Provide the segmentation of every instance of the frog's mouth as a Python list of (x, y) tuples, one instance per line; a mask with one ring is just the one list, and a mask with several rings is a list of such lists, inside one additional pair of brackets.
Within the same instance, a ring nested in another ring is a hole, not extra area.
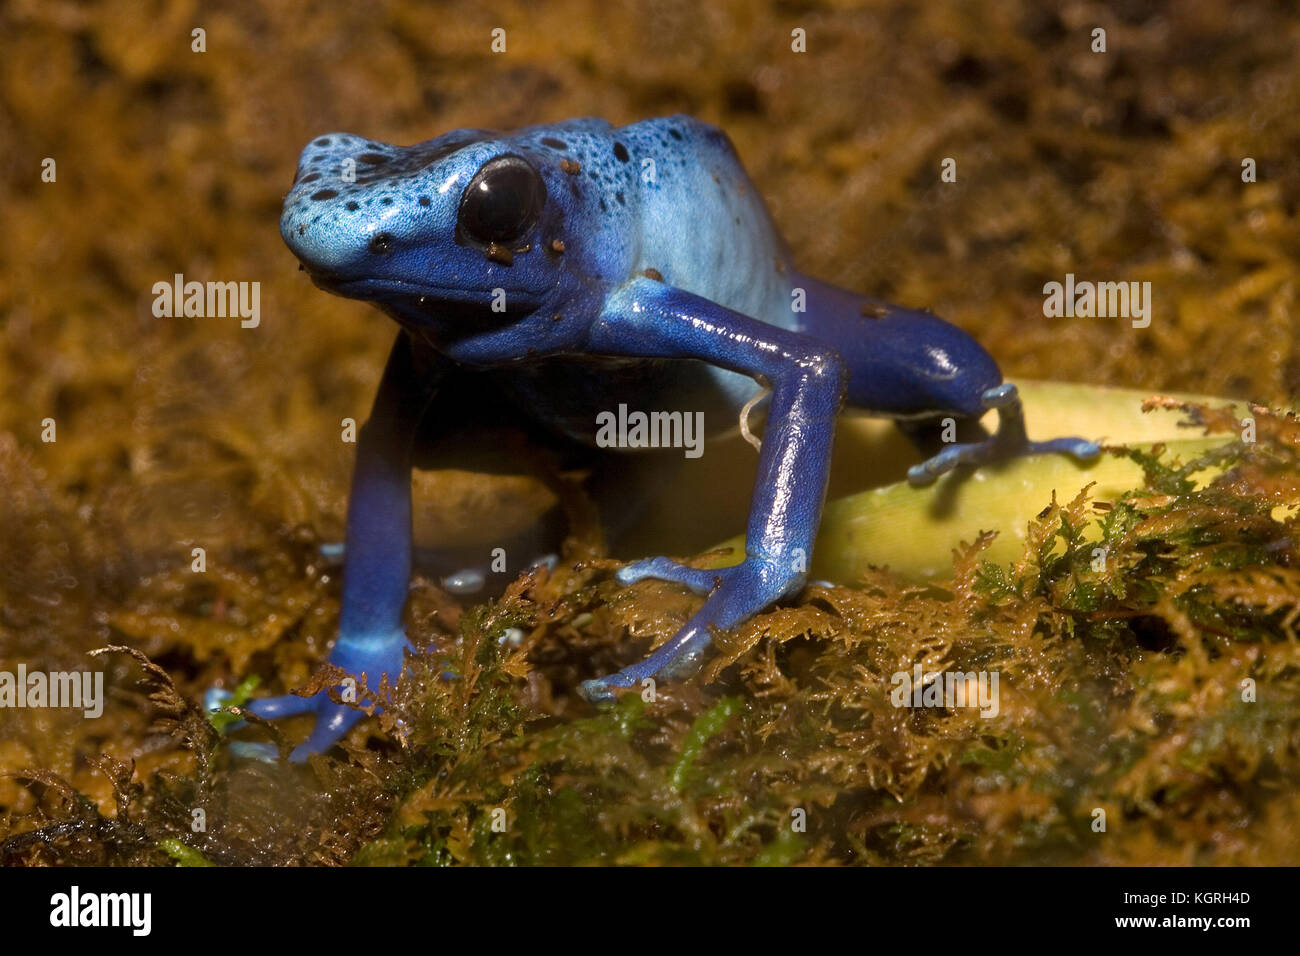
[(491, 294), (395, 279), (345, 276), (325, 270), (304, 268), (314, 284), (323, 290), (339, 296), (372, 302), (412, 331), (424, 333), (436, 328), (440, 330), (440, 337), (452, 340), (506, 326), (516, 322), (541, 306), (541, 296), (528, 292), (509, 292), (505, 299), (507, 306), (504, 311), (493, 308)]
[(534, 311), (540, 304), (540, 296), (525, 290), (507, 290), (505, 311), (493, 310), (491, 293), (388, 278), (362, 277), (350, 277), (329, 271), (304, 267), (313, 283), (325, 291), (344, 297), (375, 302), (381, 305), (399, 307), (403, 309), (427, 309), (431, 315), (443, 315), (449, 307), (458, 311), (480, 309), (496, 317), (509, 315), (513, 317)]

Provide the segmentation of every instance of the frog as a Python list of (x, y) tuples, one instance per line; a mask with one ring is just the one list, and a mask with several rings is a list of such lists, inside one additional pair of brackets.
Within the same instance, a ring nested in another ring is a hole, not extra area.
[[(603, 520), (615, 523), (635, 506), (636, 450), (596, 442), (600, 416), (620, 407), (700, 410), (708, 437), (745, 425), (752, 410), (766, 407), (761, 438), (748, 433), (758, 457), (742, 561), (730, 567), (703, 569), (661, 555), (630, 561), (614, 572), (619, 586), (656, 578), (704, 597), (698, 611), (649, 656), (581, 684), (580, 693), (595, 703), (657, 681), (689, 677), (707, 656), (713, 629), (728, 630), (803, 590), (824, 503), (837, 419), (846, 408), (892, 420), (929, 457), (908, 471), (908, 481), (921, 486), (948, 472), (1024, 455), (1063, 454), (1088, 462), (1101, 446), (1080, 436), (1030, 442), (1018, 391), (974, 336), (934, 314), (842, 288), (803, 273), (725, 131), (688, 115), (672, 115), (619, 126), (595, 117), (509, 130), (461, 129), (404, 148), (346, 132), (320, 135), (304, 148), (279, 221), (282, 237), (312, 282), (328, 293), (372, 303), (399, 326), (367, 420), (359, 432), (346, 519), (341, 611), (330, 663), (376, 687), (383, 676), (395, 682), (412, 648), (401, 621), (412, 571), (411, 472), (420, 447), (511, 419), (532, 438), (586, 458)], [(310, 697), (283, 695), (253, 700), (247, 709), (268, 721), (306, 712), (316, 716), (310, 735), (289, 756), (296, 763), (333, 746), (365, 713), (322, 692)], [(979, 422), (992, 409), (999, 423), (991, 434)], [(449, 581), (481, 580), (462, 572)]]

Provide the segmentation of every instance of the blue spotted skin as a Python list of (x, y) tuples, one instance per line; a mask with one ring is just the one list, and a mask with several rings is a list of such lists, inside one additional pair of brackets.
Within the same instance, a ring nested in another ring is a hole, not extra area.
[[(475, 424), (480, 395), (494, 395), (536, 434), (594, 450), (597, 413), (618, 408), (703, 410), (708, 432), (735, 429), (739, 409), (766, 386), (771, 390), (742, 564), (724, 570), (698, 571), (659, 557), (633, 563), (617, 573), (623, 584), (649, 577), (673, 581), (709, 598), (677, 635), (645, 659), (583, 686), (595, 700), (644, 680), (688, 674), (709, 646), (709, 627), (728, 628), (802, 589), (824, 501), (836, 418), (845, 404), (896, 420), (920, 443), (946, 415), (967, 422), (978, 440), (949, 447), (910, 474), (917, 484), (955, 466), (1044, 449), (1091, 457), (1098, 447), (1076, 438), (1035, 446), (1025, 438), (1018, 398), (990, 356), (967, 334), (937, 317), (848, 292), (800, 274), (725, 133), (687, 116), (671, 116), (621, 128), (590, 118), (503, 133), (464, 129), (406, 148), (339, 133), (320, 137), (307, 146), (283, 208), (281, 234), (316, 283), (330, 292), (375, 303), (402, 326), (361, 438), (348, 513), (342, 619), (331, 661), (377, 685), (381, 674), (397, 676), (406, 644), (401, 618), (411, 568), (410, 472), (416, 434)], [(540, 175), (546, 199), (525, 234), (497, 247), (475, 242), (458, 225), (462, 196), (483, 165), (501, 156), (517, 156)], [(292, 754), (297, 761), (334, 743), (361, 715), (322, 696), (265, 698), (249, 706), (265, 718), (312, 710), (318, 717), (312, 736)], [(973, 423), (993, 406), (1003, 414), (999, 432), (990, 438)]]

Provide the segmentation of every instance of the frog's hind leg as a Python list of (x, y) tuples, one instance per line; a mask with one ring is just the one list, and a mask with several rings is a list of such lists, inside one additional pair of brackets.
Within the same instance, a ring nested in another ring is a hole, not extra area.
[[(1036, 453), (1063, 453), (1084, 460), (1098, 456), (1101, 447), (1090, 440), (1072, 437), (1032, 443), (1027, 437), (1021, 400), (1014, 384), (1004, 383), (996, 362), (969, 334), (929, 312), (906, 309), (875, 299), (854, 295), (824, 284), (809, 281), (808, 308), (802, 332), (834, 346), (849, 367), (848, 404), (896, 420), (905, 433), (931, 458), (909, 470), (911, 483), (923, 484), (960, 465), (973, 465)], [(997, 409), (1000, 421), (997, 433), (989, 437), (978, 421), (989, 409)]]

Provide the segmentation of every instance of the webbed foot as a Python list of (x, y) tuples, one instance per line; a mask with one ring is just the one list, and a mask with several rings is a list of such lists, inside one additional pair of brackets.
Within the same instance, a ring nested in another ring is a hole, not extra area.
[(915, 486), (922, 486), (960, 465), (977, 465), (1035, 454), (1064, 453), (1086, 462), (1098, 456), (1101, 449), (1098, 443), (1081, 438), (1070, 437), (1038, 442), (1029, 441), (1025, 429), (1023, 407), (1015, 384), (1005, 383), (985, 392), (980, 398), (985, 409), (998, 409), (999, 427), (994, 435), (984, 441), (951, 445), (929, 459), (908, 469), (908, 481)]
[[(327, 690), (306, 698), (292, 694), (258, 699), (248, 703), (245, 709), (267, 721), (307, 713), (316, 714), (316, 721), (309, 738), (293, 750), (289, 758), (292, 763), (304, 762), (311, 754), (323, 752), (340, 740), (367, 713), (358, 704), (338, 704), (330, 698)], [(404, 633), (399, 632), (356, 638), (341, 638), (330, 656), (330, 663), (362, 678), (371, 689), (376, 688), (385, 673), (394, 682), (402, 670), (404, 649), (409, 646)], [(244, 742), (233, 742), (230, 751), (236, 755), (269, 761), (279, 758), (275, 745)], [(209, 711), (219, 709), (230, 699), (229, 691), (211, 687), (205, 696), (205, 705)], [(227, 729), (234, 729), (245, 724), (241, 721), (230, 725)]]
[(795, 570), (795, 561), (759, 558), (752, 555), (739, 565), (714, 569), (696, 569), (664, 557), (650, 558), (627, 565), (615, 575), (620, 583), (627, 584), (646, 579), (663, 580), (681, 584), (698, 594), (708, 594), (708, 600), (674, 637), (641, 661), (612, 674), (586, 681), (581, 686), (582, 694), (594, 702), (612, 698), (618, 689), (635, 687), (648, 678), (659, 677), (670, 678), (687, 676), (697, 669), (711, 641), (711, 628), (730, 628), (802, 587), (806, 574)]

